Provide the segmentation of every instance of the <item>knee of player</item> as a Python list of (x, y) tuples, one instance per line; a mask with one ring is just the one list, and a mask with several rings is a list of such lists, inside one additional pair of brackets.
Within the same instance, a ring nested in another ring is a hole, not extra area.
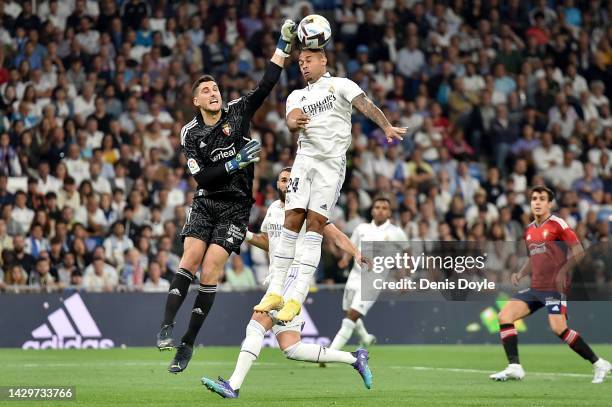
[(297, 359), (296, 355), (301, 342), (298, 342), (288, 346), (281, 347), (281, 349), (285, 356), (289, 359), (295, 360)]
[(266, 313), (254, 312), (249, 323), (250, 324), (252, 323), (254, 327), (258, 328), (258, 331), (262, 332), (262, 335), (265, 335), (265, 331), (266, 332), (272, 328), (273, 324), (272, 318)]
[(503, 310), (501, 310), (497, 315), (499, 323), (502, 324), (512, 323), (513, 322), (507, 312)]
[(361, 314), (357, 311), (353, 309), (349, 309), (346, 314), (346, 317), (354, 322), (358, 322), (357, 321), (361, 316)]
[(252, 320), (254, 319), (250, 320), (246, 328), (246, 335), (247, 337), (252, 335), (255, 336), (259, 336), (263, 338), (265, 336), (265, 332), (267, 331), (266, 327), (260, 321)]
[(188, 271), (190, 273), (195, 276), (200, 265), (199, 262), (193, 261), (189, 259), (184, 258), (180, 261), (179, 265), (179, 269), (183, 269)]

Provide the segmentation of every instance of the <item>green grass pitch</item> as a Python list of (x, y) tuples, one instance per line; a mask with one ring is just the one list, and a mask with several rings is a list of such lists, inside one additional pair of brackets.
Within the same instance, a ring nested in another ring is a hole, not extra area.
[[(43, 386), (76, 385), (77, 402), (47, 402), (42, 405), (89, 406), (107, 405), (182, 406), (244, 405), (249, 406), (543, 406), (608, 406), (612, 404), (612, 376), (602, 385), (591, 385), (591, 366), (565, 346), (559, 345), (525, 345), (520, 347), (521, 361), (528, 375), (523, 382), (491, 382), (487, 375), (506, 366), (501, 346), (376, 346), (371, 349), (371, 366), (374, 376), (373, 390), (365, 389), (358, 374), (348, 365), (331, 365), (320, 369), (318, 365), (286, 360), (278, 349), (264, 349), (245, 382), (238, 400), (224, 400), (206, 390), (200, 383), (201, 376), (228, 378), (233, 368), (238, 347), (198, 347), (187, 370), (179, 375), (171, 375), (165, 370), (174, 353), (158, 351), (154, 348), (137, 348), (102, 350), (27, 351), (0, 348), (2, 367), (0, 386), (14, 385)], [(594, 350), (604, 358), (612, 359), (612, 345), (595, 345)], [(35, 405), (27, 402), (0, 402), (4, 405), (16, 406)]]

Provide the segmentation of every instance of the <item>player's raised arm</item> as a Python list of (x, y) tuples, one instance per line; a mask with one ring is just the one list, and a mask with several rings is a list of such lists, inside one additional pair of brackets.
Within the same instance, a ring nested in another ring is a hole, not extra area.
[(285, 61), (290, 55), (293, 40), (296, 35), (296, 25), (294, 21), (286, 20), (281, 27), (281, 34), (277, 44), (277, 47), (270, 61), (258, 86), (242, 99), (244, 103), (247, 113), (253, 114), (258, 109), (277, 83), (284, 65)]
[(390, 142), (394, 139), (402, 140), (407, 130), (406, 128), (396, 127), (392, 126), (384, 114), (364, 93), (354, 98), (352, 102), (353, 106), (368, 118), (377, 124), (384, 132), (388, 142)]

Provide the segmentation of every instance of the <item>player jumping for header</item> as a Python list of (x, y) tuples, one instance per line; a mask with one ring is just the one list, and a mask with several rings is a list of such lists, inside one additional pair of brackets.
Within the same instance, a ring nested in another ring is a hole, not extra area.
[[(537, 186), (530, 191), (530, 203), (534, 221), (524, 230), (524, 237), (529, 255), (529, 259), (519, 272), (510, 276), (515, 286), (526, 275), (531, 274), (531, 288), (515, 295), (504, 307), (499, 314), (500, 335), (509, 364), (507, 368), (490, 376), (492, 380), (505, 381), (511, 379), (521, 380), (525, 377), (525, 373), (519, 361), (517, 332), (514, 322), (531, 314), (543, 307), (547, 308), (550, 327), (554, 333), (574, 351), (594, 365), (594, 374), (592, 383), (602, 383), (612, 368), (609, 362), (598, 357), (579, 334), (567, 326), (565, 290), (569, 282), (570, 269), (583, 256), (583, 249), (575, 233), (564, 220), (552, 214), (554, 192), (543, 186)], [(563, 246), (558, 245), (563, 241)]]
[[(356, 83), (346, 78), (332, 77), (326, 70), (327, 59), (324, 50), (304, 49), (299, 54), (299, 66), (302, 74), (308, 84), (306, 88), (293, 91), (286, 100), (287, 126), (293, 132), (299, 132), (298, 148), (287, 192), (285, 221), (278, 250), (272, 258), (270, 267), (271, 279), (267, 292), (259, 304), (254, 307), (254, 311), (265, 312), (281, 309), (276, 318), (281, 321), (290, 321), (298, 314), (308, 291), (311, 279), (320, 261), (323, 230), (337, 201), (346, 171), (346, 153), (351, 141), (351, 115), (353, 106), (382, 128), (389, 142), (395, 139), (401, 139), (406, 129), (392, 126), (382, 112), (364, 93)], [(294, 260), (298, 234), (305, 221), (307, 229), (302, 247), (300, 268), (295, 283), (286, 295), (287, 301), (283, 301), (282, 291), (287, 272)]]

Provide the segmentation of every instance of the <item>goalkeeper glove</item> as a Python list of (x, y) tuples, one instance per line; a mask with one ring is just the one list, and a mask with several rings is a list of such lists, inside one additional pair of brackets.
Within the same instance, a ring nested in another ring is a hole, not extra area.
[(286, 58), (288, 57), (291, 51), (293, 38), (296, 36), (297, 26), (295, 22), (291, 20), (285, 20), (281, 28), (281, 35), (278, 41), (277, 46), (277, 53)]
[(232, 174), (237, 171), (242, 169), (251, 164), (260, 160), (258, 156), (261, 151), (261, 145), (259, 141), (255, 140), (252, 140), (247, 143), (233, 159), (225, 163), (225, 168), (228, 174)]

